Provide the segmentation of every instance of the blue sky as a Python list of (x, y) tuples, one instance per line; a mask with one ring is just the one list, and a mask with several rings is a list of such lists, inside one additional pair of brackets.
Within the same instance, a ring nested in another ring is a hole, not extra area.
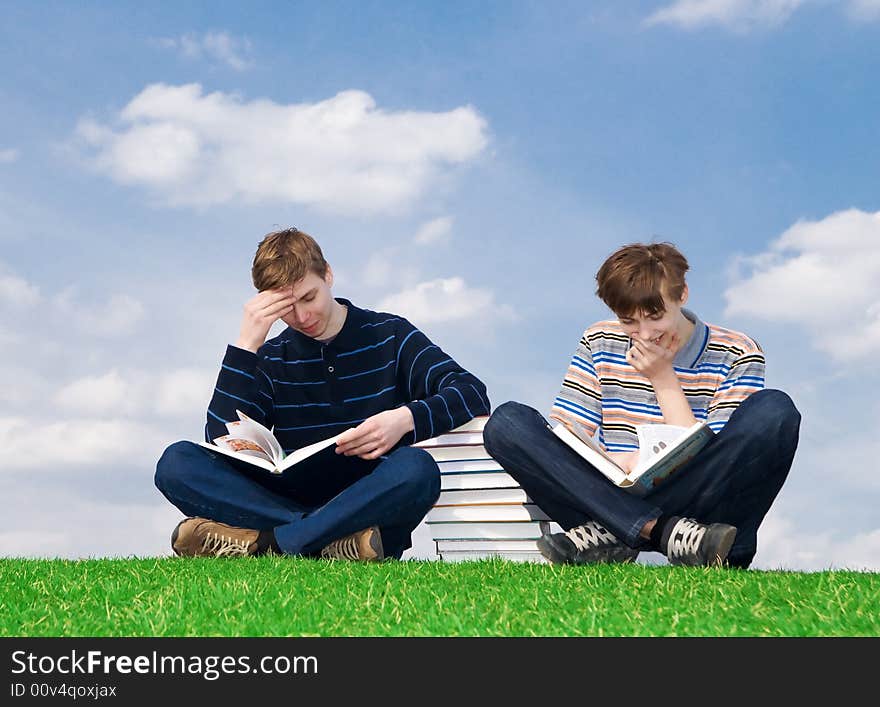
[[(608, 314), (593, 294), (595, 270), (622, 243), (658, 239), (675, 242), (691, 261), (691, 305), (704, 320), (746, 331), (766, 348), (769, 385), (789, 391), (805, 417), (793, 470), (759, 537), (758, 567), (880, 569), (880, 482), (873, 472), (878, 455), (875, 357), (880, 353), (880, 93), (880, 0), (668, 0), (654, 2), (414, 3), (0, 3), (0, 104), (0, 370), (4, 372), (0, 490), (12, 510), (0, 533), (0, 555), (167, 554), (169, 533), (179, 516), (151, 486), (155, 460), (171, 440), (198, 438), (223, 346), (236, 338), (242, 303), (250, 296), (249, 265), (258, 240), (279, 225), (295, 225), (317, 236), (337, 274), (335, 292), (370, 308), (398, 308), (487, 383), (493, 404), (516, 398), (546, 412), (583, 328)], [(426, 549), (422, 531), (414, 554)]]

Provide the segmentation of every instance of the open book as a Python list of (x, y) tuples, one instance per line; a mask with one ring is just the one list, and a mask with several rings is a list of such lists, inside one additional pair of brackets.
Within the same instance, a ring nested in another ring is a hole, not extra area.
[(577, 434), (561, 423), (552, 429), (558, 437), (609, 479), (613, 483), (638, 495), (643, 495), (691, 459), (710, 441), (714, 434), (706, 422), (698, 422), (689, 427), (684, 427), (662, 424), (641, 425), (636, 427), (639, 445), (639, 460), (635, 469), (628, 474), (613, 460), (597, 441), (585, 434)]
[(212, 443), (198, 442), (200, 446), (262, 468), (276, 474), (280, 474), (294, 465), (336, 443), (337, 437), (329, 438), (301, 448), (286, 455), (277, 439), (270, 430), (236, 409), (239, 419), (226, 423), (228, 434), (215, 438)]

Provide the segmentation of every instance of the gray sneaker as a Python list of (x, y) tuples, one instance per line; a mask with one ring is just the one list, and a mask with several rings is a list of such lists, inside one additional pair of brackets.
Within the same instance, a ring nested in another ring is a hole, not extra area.
[(675, 523), (674, 517), (667, 525), (662, 538), (662, 546), (666, 548), (667, 557), (671, 565), (702, 566), (723, 566), (734, 541), (737, 533), (736, 527), (722, 523), (702, 524), (693, 519), (679, 518)]
[(627, 562), (634, 561), (639, 554), (638, 550), (631, 548), (620, 541), (610, 532), (594, 521), (582, 525), (565, 532), (551, 534), (545, 533), (537, 542), (537, 546), (542, 555), (554, 564), (585, 564)]

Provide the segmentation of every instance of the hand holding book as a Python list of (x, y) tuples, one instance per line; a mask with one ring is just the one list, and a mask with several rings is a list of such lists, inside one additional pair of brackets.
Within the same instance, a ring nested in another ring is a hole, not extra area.
[(412, 414), (409, 408), (404, 405), (395, 409), (383, 411), (368, 418), (355, 428), (347, 430), (339, 435), (336, 453), (348, 456), (356, 456), (368, 460), (376, 459), (390, 450), (408, 432), (414, 430), (414, 422)]

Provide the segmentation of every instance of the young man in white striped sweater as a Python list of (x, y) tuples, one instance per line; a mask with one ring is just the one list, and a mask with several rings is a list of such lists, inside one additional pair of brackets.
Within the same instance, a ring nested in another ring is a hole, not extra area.
[(521, 485), (536, 504), (567, 531), (543, 536), (538, 544), (543, 554), (553, 562), (584, 563), (633, 560), (641, 550), (661, 551), (673, 564), (749, 566), (757, 549), (757, 530), (788, 474), (797, 445), (800, 415), (785, 392), (764, 389), (764, 355), (757, 343), (745, 334), (702, 322), (695, 313), (685, 308), (689, 295), (685, 277), (688, 266), (686, 259), (671, 243), (626, 245), (610, 256), (597, 272), (597, 294), (618, 318), (596, 323), (585, 331), (572, 358), (550, 417), (596, 438), (622, 468), (633, 469), (639, 458), (636, 425), (662, 423), (686, 427), (705, 420), (717, 434), (693, 460), (643, 498), (617, 487), (559, 440), (539, 412), (513, 401), (497, 408), (483, 432), (487, 449)]
[[(170, 445), (157, 465), (155, 482), (164, 495), (188, 517), (178, 525), (172, 536), (172, 548), (178, 555), (253, 555), (265, 552), (366, 560), (399, 557), (411, 544), (411, 534), (439, 496), (439, 469), (427, 452), (409, 445), (438, 435), (490, 411), (485, 386), (400, 315), (369, 311), (332, 295), (333, 273), (314, 239), (294, 228), (268, 234), (257, 248), (251, 273), (258, 292), (245, 306), (239, 337), (226, 351), (208, 409), (205, 436), (208, 441), (226, 433), (226, 422), (237, 419), (237, 409), (273, 430), (285, 453), (339, 434), (337, 447), (296, 465), (297, 474), (270, 474), (246, 465), (235, 466), (229, 459), (188, 441)], [(288, 326), (277, 337), (265, 340), (272, 325), (280, 319)]]

